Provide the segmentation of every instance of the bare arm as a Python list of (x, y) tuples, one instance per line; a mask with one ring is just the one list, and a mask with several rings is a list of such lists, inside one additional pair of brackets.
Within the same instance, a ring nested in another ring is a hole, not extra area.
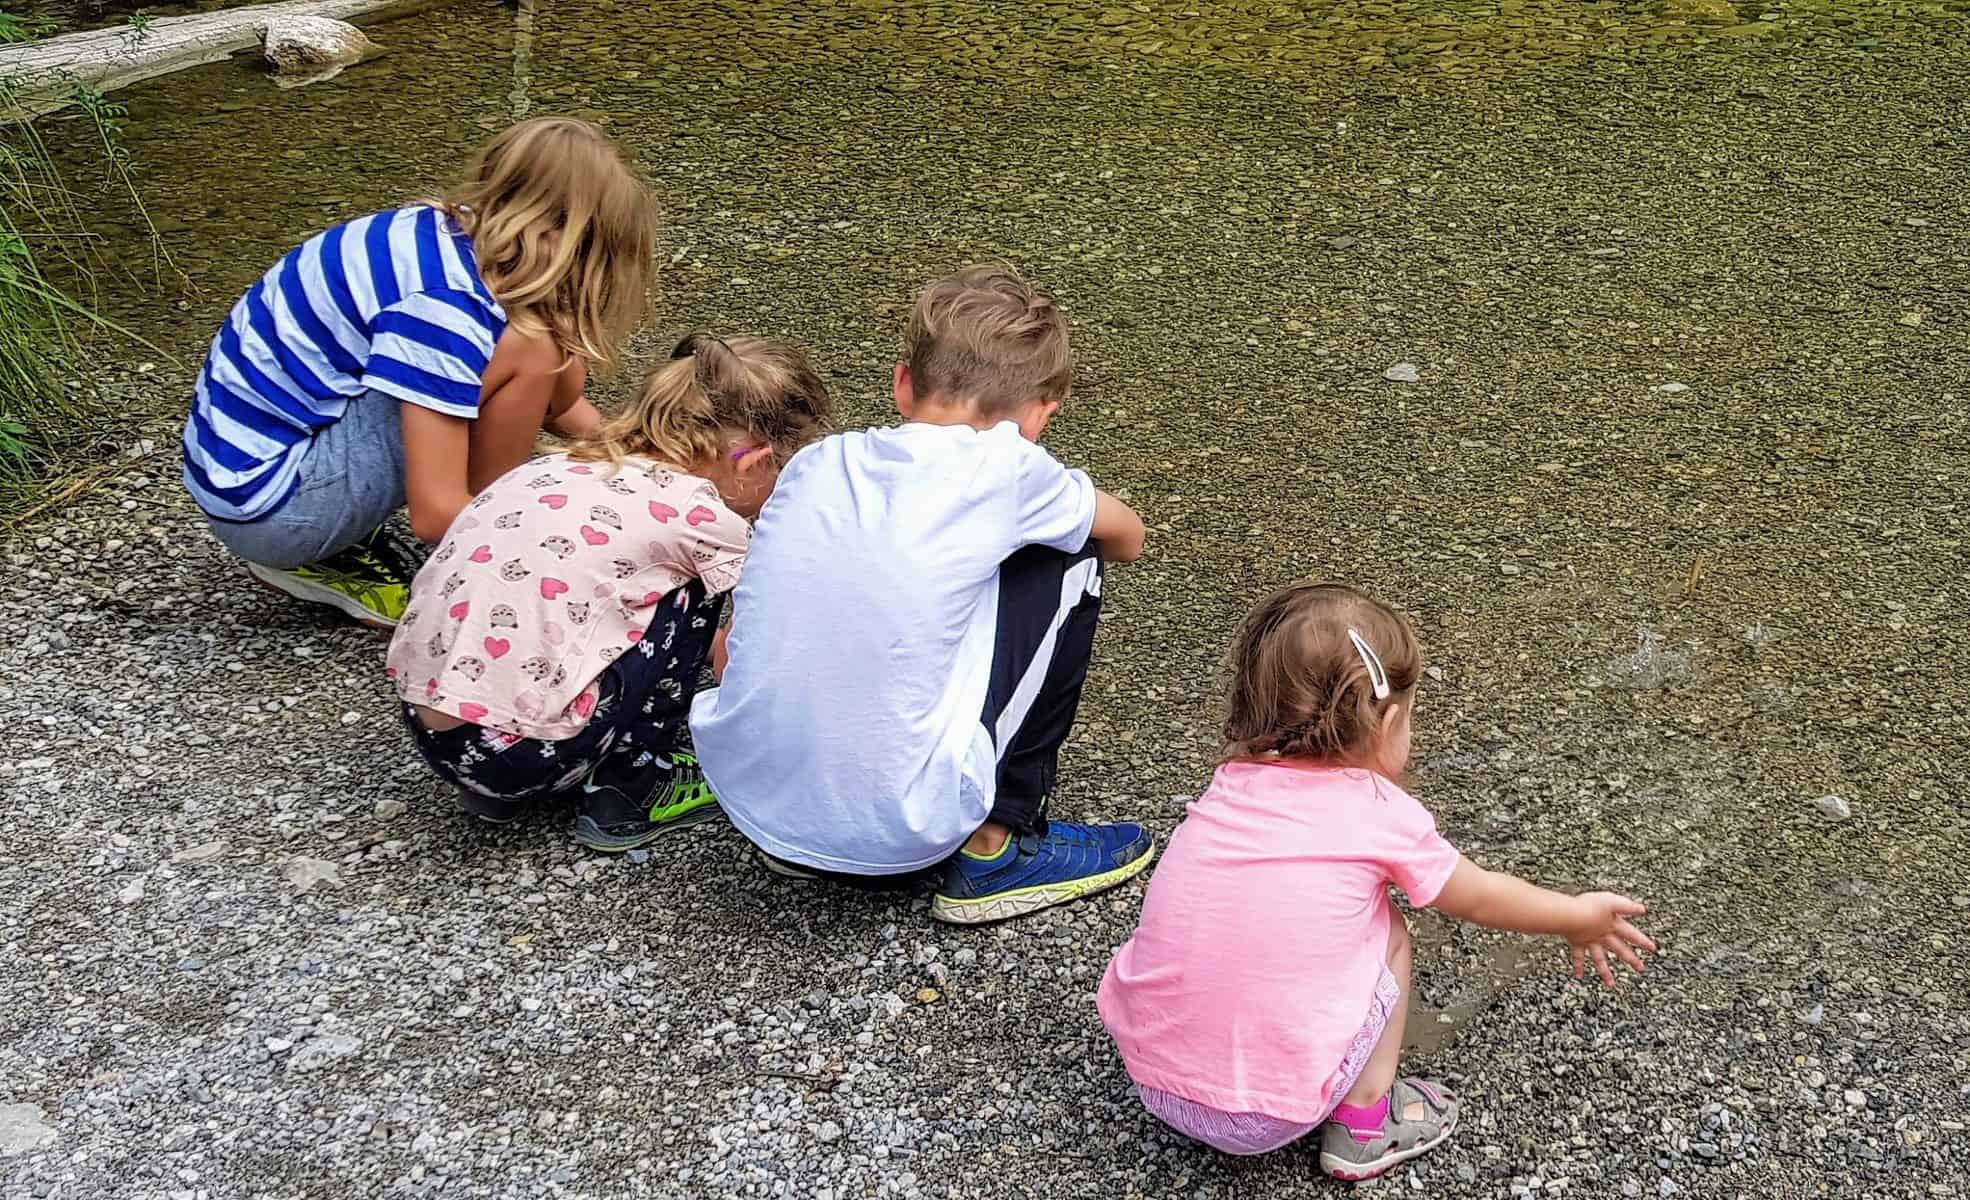
[[(579, 400), (581, 382), (586, 375), (580, 362), (566, 362), (558, 346), (545, 336), (521, 334), (509, 327), (500, 339), (485, 374), (477, 419), (472, 422), (467, 468), (468, 485), (473, 495), (533, 455), (539, 435), (558, 405), (564, 412)], [(572, 372), (575, 401), (570, 401), (568, 389)]]
[(562, 432), (584, 432), (601, 418), (583, 397), (586, 364), (577, 359), (564, 366), (560, 350), (548, 339), (507, 330), (498, 343), (483, 380), (477, 419), (467, 420), (408, 403), (403, 405), (406, 496), (413, 533), (428, 544), (441, 541), (459, 512), (486, 486), (533, 455), (538, 434), (551, 417)]
[(413, 535), (431, 545), (442, 540), (451, 524), (475, 494), (469, 486), (466, 465), (472, 422), (405, 401), (401, 406), (406, 498)]
[(577, 357), (558, 370), (555, 391), (545, 426), (554, 433), (569, 440), (591, 437), (602, 425), (602, 414), (585, 398), (586, 361)]
[(1646, 912), (1645, 905), (1614, 893), (1594, 892), (1571, 896), (1537, 886), (1509, 874), (1484, 870), (1462, 857), (1431, 907), (1459, 919), (1506, 931), (1559, 936), (1569, 942), (1574, 976), (1582, 975), (1586, 959), (1591, 958), (1604, 982), (1612, 986), (1615, 980), (1606, 959), (1610, 953), (1637, 972), (1644, 967), (1636, 948), (1653, 951), (1656, 945), (1626, 919)]
[(1130, 506), (1106, 492), (1097, 490), (1096, 507), (1090, 537), (1099, 543), (1102, 559), (1113, 562), (1133, 562), (1140, 558), (1145, 544), (1146, 530), (1143, 520)]
[(729, 660), (728, 640), (729, 626), (717, 630), (710, 645), (709, 660), (715, 683), (721, 683)]

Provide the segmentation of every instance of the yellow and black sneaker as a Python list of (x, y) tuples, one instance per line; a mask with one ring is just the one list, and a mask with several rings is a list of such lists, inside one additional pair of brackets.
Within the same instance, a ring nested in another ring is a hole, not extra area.
[(366, 540), (317, 562), (286, 571), (248, 562), (248, 571), (266, 586), (303, 600), (333, 607), (361, 623), (378, 629), (394, 629), (408, 604), (411, 583), (418, 567), (415, 555), (383, 529)]

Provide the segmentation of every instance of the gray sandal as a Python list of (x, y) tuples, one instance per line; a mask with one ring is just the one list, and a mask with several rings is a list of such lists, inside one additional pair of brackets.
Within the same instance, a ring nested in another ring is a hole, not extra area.
[[(1348, 1126), (1331, 1120), (1321, 1129), (1320, 1167), (1329, 1175), (1348, 1182), (1375, 1178), (1395, 1166), (1435, 1148), (1449, 1137), (1455, 1126), (1459, 1106), (1455, 1097), (1434, 1083), (1414, 1076), (1397, 1080), (1391, 1089), (1388, 1114), (1381, 1135), (1363, 1143)], [(1425, 1114), (1414, 1120), (1404, 1119), (1412, 1104), (1422, 1104)]]

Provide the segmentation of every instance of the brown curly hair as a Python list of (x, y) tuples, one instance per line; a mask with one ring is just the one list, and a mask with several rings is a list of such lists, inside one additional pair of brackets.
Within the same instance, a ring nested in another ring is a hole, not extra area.
[[(1233, 656), (1234, 677), (1223, 729), (1227, 758), (1288, 758), (1371, 766), (1388, 706), (1407, 702), (1425, 666), (1421, 645), (1406, 617), (1351, 585), (1305, 582), (1276, 591), (1248, 615), (1237, 639)], [(1379, 658), (1390, 686), (1387, 698), (1376, 699), (1369, 669), (1348, 635), (1355, 631)]]

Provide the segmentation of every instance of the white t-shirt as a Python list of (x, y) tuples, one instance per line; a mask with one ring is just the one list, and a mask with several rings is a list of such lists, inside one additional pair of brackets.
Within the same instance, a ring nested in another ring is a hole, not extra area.
[(1007, 421), (988, 430), (917, 423), (836, 435), (800, 451), (786, 467), (755, 525), (754, 540), (737, 590), (723, 685), (697, 695), (690, 722), (700, 762), (732, 823), (758, 845), (788, 861), (845, 873), (886, 874), (920, 869), (949, 857), (987, 817), (995, 797), (996, 751), (981, 719), (993, 657), (999, 565), (1015, 551), (1036, 543), (1071, 553), (1084, 547), (1093, 523), (1096, 491), (1085, 473), (1066, 468)]

